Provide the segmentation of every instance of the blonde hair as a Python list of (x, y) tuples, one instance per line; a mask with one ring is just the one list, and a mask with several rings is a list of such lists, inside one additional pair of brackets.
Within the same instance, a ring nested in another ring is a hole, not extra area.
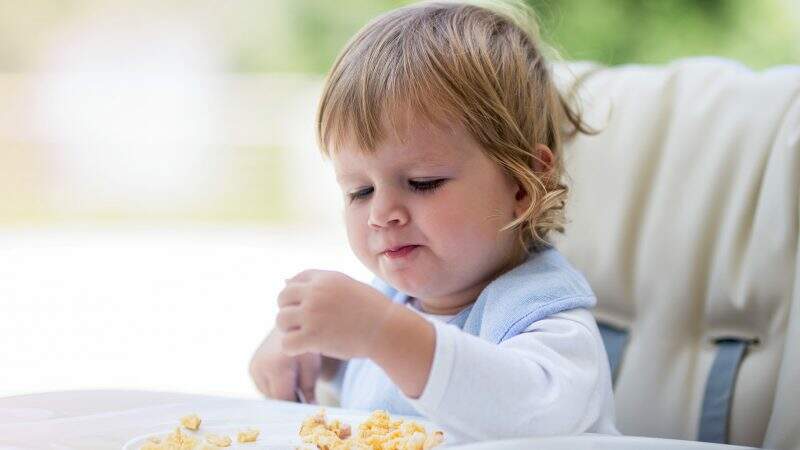
[[(323, 154), (329, 156), (349, 138), (363, 151), (371, 152), (385, 137), (386, 131), (399, 129), (402, 112), (413, 112), (435, 123), (448, 119), (459, 121), (484, 149), (488, 157), (498, 164), (526, 190), (531, 201), (527, 211), (503, 228), (516, 230), (520, 247), (514, 258), (518, 260), (530, 250), (548, 243), (547, 236), (551, 230), (562, 232), (565, 221), (563, 210), (569, 188), (564, 184), (563, 145), (565, 139), (579, 132), (592, 133), (580, 116), (558, 92), (551, 77), (550, 68), (541, 52), (536, 23), (529, 9), (516, 8), (517, 16), (473, 4), (433, 2), (396, 9), (376, 18), (357, 33), (339, 55), (328, 76), (319, 107), (317, 129), (318, 141)], [(550, 171), (536, 173), (536, 144), (544, 144), (554, 152)]]

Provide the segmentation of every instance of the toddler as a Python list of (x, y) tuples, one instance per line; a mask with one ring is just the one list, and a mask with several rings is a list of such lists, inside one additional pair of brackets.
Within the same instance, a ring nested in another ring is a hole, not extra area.
[(443, 427), (456, 441), (571, 434), (586, 432), (616, 434), (609, 366), (600, 334), (589, 310), (597, 301), (584, 278), (549, 244), (548, 233), (561, 230), (567, 189), (563, 182), (563, 137), (589, 130), (556, 90), (532, 29), (516, 18), (483, 7), (458, 3), (426, 3), (391, 11), (365, 26), (347, 45), (330, 72), (318, 110), (318, 137), (322, 151), (332, 162), (344, 199), (344, 216), (351, 250), (378, 277), (371, 287), (337, 272), (308, 270), (289, 279), (280, 295), (276, 326), (256, 352), (249, 368), (258, 388), (269, 397), (293, 401), (300, 395), (313, 402), (314, 384), (321, 375), (340, 389), (341, 406), (367, 410), (384, 409), (394, 414), (421, 415)]

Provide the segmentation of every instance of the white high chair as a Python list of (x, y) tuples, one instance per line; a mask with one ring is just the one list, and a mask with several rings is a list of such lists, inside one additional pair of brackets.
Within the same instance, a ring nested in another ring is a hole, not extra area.
[(617, 422), (622, 434), (792, 449), (800, 448), (800, 277), (798, 231), (800, 213), (800, 66), (787, 66), (756, 72), (728, 60), (706, 58), (682, 60), (665, 66), (628, 66), (605, 68), (589, 64), (572, 64), (555, 68), (565, 93), (578, 85), (588, 123), (604, 130), (596, 136), (578, 136), (567, 148), (567, 168), (572, 189), (566, 212), (569, 220), (565, 235), (556, 240), (557, 247), (586, 275), (597, 296), (596, 318), (602, 327), (614, 374)]

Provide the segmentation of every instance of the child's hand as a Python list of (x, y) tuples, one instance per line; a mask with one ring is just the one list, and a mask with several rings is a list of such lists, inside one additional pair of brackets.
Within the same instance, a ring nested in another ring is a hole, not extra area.
[(287, 355), (281, 351), (281, 341), (284, 335), (275, 328), (265, 339), (253, 355), (250, 364), (250, 374), (260, 392), (266, 396), (275, 399), (291, 401), (297, 401), (296, 390), (299, 389), (304, 394), (305, 400), (309, 403), (315, 403), (314, 387), (320, 372), (321, 358), (320, 354), (303, 354), (296, 356)]
[(288, 355), (298, 355), (310, 352), (341, 359), (370, 356), (370, 347), (373, 336), (390, 314), (395, 305), (377, 290), (368, 285), (357, 281), (341, 273), (332, 271), (311, 270), (302, 272), (289, 280), (278, 298), (280, 310), (276, 319), (276, 326), (284, 335), (282, 341), (282, 350)]

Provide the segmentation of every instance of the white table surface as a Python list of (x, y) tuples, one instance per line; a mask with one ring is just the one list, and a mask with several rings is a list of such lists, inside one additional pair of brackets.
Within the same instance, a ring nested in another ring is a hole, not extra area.
[[(41, 449), (63, 450), (82, 449), (120, 449), (127, 442), (135, 437), (174, 428), (179, 417), (196, 412), (206, 423), (263, 423), (267, 428), (270, 422), (283, 423), (300, 421), (318, 410), (319, 406), (264, 400), (242, 399), (164, 392), (105, 390), (92, 391), (69, 391), (0, 398), (0, 450)], [(682, 450), (733, 450), (746, 448), (675, 440), (637, 437), (607, 436), (586, 434), (579, 436), (482, 442), (457, 446), (463, 450), (518, 450), (534, 448), (538, 450), (602, 450), (621, 449)], [(327, 407), (330, 416), (366, 417), (366, 413)]]

